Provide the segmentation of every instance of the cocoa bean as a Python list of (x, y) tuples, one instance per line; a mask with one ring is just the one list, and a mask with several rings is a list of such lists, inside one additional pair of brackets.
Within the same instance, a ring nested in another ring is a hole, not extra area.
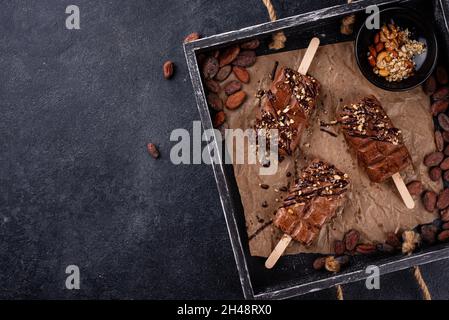
[(240, 45), (241, 49), (250, 50), (254, 50), (258, 48), (260, 44), (260, 41), (257, 39), (256, 39), (243, 43)]
[(237, 79), (241, 81), (243, 83), (249, 83), (250, 79), (250, 76), (246, 68), (241, 67), (237, 66), (233, 66), (232, 70)]
[(443, 222), (449, 222), (449, 208), (447, 208), (445, 209), (440, 211), (440, 217)]
[(449, 230), (449, 222), (447, 222), (443, 224), (442, 227), (443, 230)]
[(438, 122), (441, 128), (445, 131), (449, 131), (449, 118), (446, 114), (442, 113), (441, 112), (438, 116)]
[(218, 128), (225, 122), (226, 116), (224, 112), (222, 111), (220, 111), (216, 113), (213, 119), (213, 126), (214, 128)]
[(445, 158), (440, 164), (440, 168), (443, 170), (449, 170), (449, 157), (447, 158)]
[(442, 134), (443, 140), (447, 143), (449, 143), (449, 132), (443, 131)]
[(173, 76), (174, 70), (174, 64), (172, 61), (168, 60), (163, 65), (163, 74), (164, 78), (168, 80), (169, 79)]
[(424, 163), (427, 167), (431, 167), (438, 166), (444, 158), (444, 154), (440, 152), (434, 152), (429, 154), (424, 157)]
[(203, 65), (202, 71), (205, 78), (206, 79), (211, 79), (217, 74), (219, 69), (219, 65), (218, 60), (214, 57), (207, 57)]
[(449, 240), (449, 230), (446, 230), (442, 231), (442, 232), (438, 234), (438, 240), (442, 242), (444, 242), (448, 240)]
[(228, 65), (221, 67), (218, 72), (216, 76), (215, 77), (216, 80), (221, 82), (227, 79), (230, 74), (232, 70), (232, 66)]
[(343, 240), (345, 244), (346, 250), (351, 251), (353, 251), (357, 245), (359, 240), (360, 236), (359, 232), (353, 229), (352, 229), (346, 233)]
[(423, 85), (423, 89), (427, 96), (428, 95), (432, 95), (436, 90), (437, 84), (436, 86), (436, 81), (434, 76), (430, 76), (425, 82)]
[(447, 100), (436, 100), (438, 101), (434, 101), (431, 106), (431, 112), (433, 116), (437, 116), (439, 113), (443, 113), (444, 112), (448, 109), (449, 103), (449, 101)]
[(422, 181), (413, 181), (407, 184), (407, 188), (409, 192), (412, 196), (419, 196), (422, 194), (423, 190), (423, 186), (421, 182)]
[(447, 171), (445, 171), (443, 175), (443, 180), (447, 182), (449, 182), (449, 170)]
[(239, 91), (229, 96), (226, 101), (226, 106), (227, 108), (232, 110), (237, 108), (240, 107), (245, 100), (246, 98), (246, 93), (243, 91)]
[(208, 90), (213, 93), (218, 93), (220, 90), (220, 85), (215, 81), (211, 79), (207, 79), (209, 80), (206, 80), (205, 85)]
[(218, 111), (224, 110), (223, 109), (223, 102), (219, 96), (217, 94), (213, 93), (209, 93), (207, 96), (207, 100), (210, 107), (215, 110)]
[(388, 253), (393, 253), (395, 250), (396, 249), (392, 246), (386, 243), (382, 243), (384, 244), (378, 244), (377, 246), (377, 250), (381, 252)]
[(402, 244), (400, 239), (396, 233), (392, 232), (387, 232), (386, 236), (386, 240), (385, 243), (391, 246), (396, 249), (402, 247)]
[(449, 145), (447, 145), (444, 149), (443, 151), (444, 155), (449, 156)]
[(444, 85), (448, 83), (448, 74), (446, 69), (442, 66), (438, 66), (436, 70), (436, 78), (439, 84)]
[(244, 67), (249, 67), (253, 65), (256, 61), (256, 55), (254, 51), (250, 50), (242, 50), (232, 64), (237, 66)]
[(442, 174), (442, 172), (441, 168), (437, 167), (432, 167), (429, 171), (429, 176), (432, 181), (437, 181), (441, 178)]
[[(443, 151), (444, 147), (444, 142), (441, 131), (437, 130), (434, 134), (435, 142), (437, 150), (438, 151)], [(449, 152), (449, 149), (448, 150)]]
[(432, 212), (434, 211), (436, 206), (437, 198), (438, 197), (436, 193), (432, 191), (426, 191), (424, 194), (423, 199), (423, 203), (424, 207), (428, 212)]
[(199, 33), (195, 32), (194, 32), (190, 34), (185, 37), (184, 42), (184, 43), (188, 43), (199, 39), (200, 37)]
[(316, 270), (322, 270), (324, 268), (325, 264), (326, 257), (320, 257), (316, 259), (315, 259), (313, 263), (313, 268)]
[(432, 224), (429, 224), (421, 226), (420, 231), (421, 236), (424, 241), (429, 244), (432, 244), (436, 242), (436, 237), (437, 231), (438, 231), (436, 226)]
[(449, 87), (445, 86), (440, 88), (432, 95), (432, 98), (435, 100), (440, 100), (445, 99), (449, 97)]
[(375, 253), (377, 248), (376, 245), (370, 244), (358, 244), (356, 248), (356, 252), (363, 255), (367, 255)]
[(231, 46), (223, 51), (220, 55), (219, 58), (219, 66), (222, 67), (231, 63), (236, 59), (240, 52), (240, 47), (238, 46)]
[(260, 187), (263, 189), (269, 189), (269, 185), (265, 184), (260, 184)]
[(160, 157), (160, 153), (157, 148), (155, 144), (151, 143), (148, 143), (147, 146), (147, 150), (150, 155), (155, 159), (158, 159)]
[(335, 240), (334, 243), (334, 247), (335, 255), (339, 256), (344, 254), (344, 253), (346, 250), (344, 242), (340, 240)]
[(438, 198), (436, 205), (437, 208), (440, 209), (444, 209), (448, 207), (449, 205), (449, 189), (444, 189), (439, 193)]
[(232, 80), (225, 85), (224, 90), (226, 94), (228, 96), (233, 94), (241, 90), (242, 86), (242, 85), (239, 81), (235, 80)]

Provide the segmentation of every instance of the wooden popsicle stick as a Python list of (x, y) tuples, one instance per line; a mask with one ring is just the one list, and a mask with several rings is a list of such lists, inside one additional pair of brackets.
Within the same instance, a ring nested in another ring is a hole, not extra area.
[(282, 255), (292, 240), (291, 236), (287, 234), (284, 234), (270, 255), (267, 259), (265, 263), (265, 268), (270, 269), (274, 267), (278, 260)]
[[(292, 240), (291, 236), (287, 234), (284, 234), (270, 255), (267, 259), (265, 263), (265, 268), (269, 269), (273, 268), (288, 246)], [(314, 37), (311, 40), (304, 56), (298, 69), (298, 72), (301, 74), (306, 75), (309, 68), (311, 64), (317, 50), (319, 46), (320, 42), (319, 38)]]
[(306, 75), (309, 68), (315, 55), (320, 43), (320, 42), (319, 38), (315, 37), (311, 39), (311, 40), (304, 56), (298, 69), (298, 72), (301, 74)]
[(415, 207), (415, 203), (406, 186), (399, 172), (395, 173), (392, 177), (395, 184), (401, 196), (403, 201), (405, 204), (407, 208), (412, 209)]

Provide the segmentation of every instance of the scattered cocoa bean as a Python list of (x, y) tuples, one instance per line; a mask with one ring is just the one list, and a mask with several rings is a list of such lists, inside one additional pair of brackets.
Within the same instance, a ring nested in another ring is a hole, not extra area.
[(376, 249), (376, 245), (370, 244), (358, 244), (356, 248), (356, 252), (363, 255), (367, 255), (375, 253), (377, 248)]
[(320, 257), (316, 259), (315, 259), (313, 263), (313, 268), (316, 270), (321, 270), (323, 269), (325, 265), (326, 257)]
[(168, 60), (163, 65), (163, 74), (164, 78), (168, 80), (169, 79), (173, 76), (174, 70), (174, 64), (172, 61)]
[(215, 110), (218, 111), (224, 110), (223, 109), (223, 102), (219, 96), (217, 94), (213, 93), (209, 93), (207, 96), (207, 100), (210, 107)]
[(423, 190), (423, 186), (421, 182), (422, 181), (413, 181), (407, 184), (407, 188), (409, 192), (412, 196), (419, 196), (422, 194)]
[(288, 192), (288, 188), (285, 186), (283, 186), (278, 189), (282, 192)]
[(437, 180), (441, 179), (442, 173), (442, 171), (440, 167), (432, 167), (429, 171), (429, 176), (432, 181), (439, 181)]
[(240, 52), (240, 47), (238, 46), (230, 46), (232, 47), (227, 48), (220, 54), (219, 59), (219, 66), (222, 67), (231, 63), (236, 59)]
[(334, 243), (334, 247), (335, 255), (339, 256), (344, 254), (345, 250), (346, 252), (345, 243), (343, 241), (339, 240), (335, 240)]
[(442, 227), (443, 230), (449, 230), (449, 222), (447, 222), (443, 224)]
[(436, 68), (436, 78), (439, 84), (444, 85), (448, 83), (448, 75), (447, 70), (441, 65)]
[(224, 112), (222, 111), (220, 111), (216, 113), (213, 120), (213, 127), (217, 129), (218, 128), (225, 122), (226, 116)]
[(386, 243), (382, 243), (384, 244), (377, 244), (377, 250), (381, 252), (388, 253), (393, 253), (395, 250), (396, 249), (392, 246)]
[(265, 184), (262, 184), (259, 186), (263, 189), (269, 189), (269, 185)]
[(232, 110), (237, 108), (240, 107), (245, 100), (246, 98), (246, 93), (243, 91), (239, 91), (229, 96), (226, 101), (226, 106), (227, 108)]
[(444, 154), (440, 152), (434, 152), (429, 154), (424, 157), (424, 163), (427, 167), (431, 167), (438, 166), (444, 158)]
[(448, 109), (449, 103), (449, 101), (447, 100), (438, 100), (434, 102), (433, 102), (431, 106), (431, 112), (433, 116), (437, 116), (439, 113), (443, 113), (444, 112)]
[(447, 208), (445, 209), (440, 211), (440, 217), (443, 222), (449, 222), (449, 208)]
[(155, 159), (158, 159), (160, 157), (160, 153), (157, 148), (155, 144), (151, 143), (148, 143), (147, 146), (147, 150), (150, 155)]
[(249, 67), (253, 65), (256, 61), (256, 56), (255, 51), (249, 50), (242, 50), (237, 57), (232, 63), (234, 65), (242, 67)]
[(402, 244), (400, 239), (398, 235), (396, 233), (392, 232), (387, 232), (386, 236), (386, 240), (385, 243), (391, 246), (396, 249), (401, 248)]
[(440, 100), (445, 99), (449, 97), (449, 87), (445, 86), (440, 88), (432, 95), (432, 98), (435, 100)]
[(449, 182), (449, 170), (447, 171), (445, 171), (443, 175), (443, 180), (447, 182)]
[(440, 209), (444, 209), (448, 207), (449, 205), (449, 189), (444, 189), (439, 193), (438, 198), (436, 205), (437, 208)]
[(448, 240), (449, 240), (449, 230), (446, 230), (442, 231), (442, 232), (438, 234), (438, 240), (442, 242), (444, 242)]
[(268, 207), (268, 205), (267, 201), (263, 201), (261, 205), (262, 205), (263, 209), (264, 208)]
[(446, 143), (449, 143), (449, 132), (443, 131), (442, 133), (443, 139)]
[(194, 32), (190, 34), (185, 37), (184, 42), (184, 43), (188, 43), (199, 39), (200, 37), (199, 33), (195, 32)]
[(447, 158), (445, 158), (440, 164), (440, 168), (443, 170), (449, 170), (449, 157)]
[(426, 191), (424, 194), (423, 199), (423, 203), (424, 207), (428, 212), (432, 212), (435, 210), (437, 199), (437, 195), (435, 192), (431, 191)]
[(449, 131), (449, 117), (444, 113), (440, 113), (438, 116), (438, 122), (441, 128), (445, 131)]
[(424, 241), (429, 244), (432, 244), (436, 242), (436, 237), (437, 231), (438, 231), (436, 226), (432, 224), (429, 224), (421, 226), (420, 231), (421, 236), (423, 240)]
[(250, 79), (250, 76), (246, 68), (237, 66), (233, 66), (232, 70), (237, 79), (238, 79), (243, 83), (249, 83)]
[(214, 57), (207, 57), (203, 64), (202, 72), (205, 79), (211, 79), (217, 74), (219, 69), (219, 65), (218, 60)]
[(241, 49), (252, 50), (254, 50), (258, 48), (260, 44), (260, 41), (257, 39), (256, 39), (243, 43), (240, 45)]
[(346, 233), (343, 240), (345, 244), (346, 250), (351, 251), (353, 251), (358, 243), (360, 236), (359, 232), (353, 229), (352, 229)]
[(438, 131), (435, 131), (434, 135), (436, 147), (439, 152), (443, 151), (444, 147), (444, 142), (441, 131), (437, 130)]
[(224, 90), (226, 94), (228, 96), (233, 94), (241, 90), (242, 86), (241, 82), (240, 82), (236, 80), (232, 80), (225, 85)]
[(347, 255), (341, 255), (343, 256), (334, 257), (336, 261), (337, 260), (340, 264), (340, 266), (343, 266), (349, 263), (350, 259), (351, 258)]
[(436, 90), (437, 84), (436, 86), (436, 81), (434, 76), (430, 76), (425, 82), (423, 86), (423, 89), (427, 96), (428, 95), (432, 95)]
[(221, 67), (218, 72), (216, 76), (215, 77), (216, 80), (221, 82), (227, 79), (230, 74), (232, 70), (232, 66), (228, 65)]
[(215, 81), (211, 79), (207, 79), (209, 80), (206, 80), (205, 85), (206, 87), (210, 92), (217, 93), (220, 91), (220, 85)]

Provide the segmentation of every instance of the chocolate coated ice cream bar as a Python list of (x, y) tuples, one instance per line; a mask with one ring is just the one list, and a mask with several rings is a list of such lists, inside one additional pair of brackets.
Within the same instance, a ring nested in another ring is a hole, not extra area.
[(358, 103), (344, 106), (340, 114), (339, 121), (341, 125), (346, 139), (349, 145), (354, 149), (359, 160), (366, 170), (367, 174), (371, 181), (379, 183), (384, 181), (405, 168), (412, 162), (408, 150), (404, 145), (402, 139), (401, 131), (393, 126), (392, 122), (385, 112), (380, 103), (373, 95), (362, 99)]
[(334, 166), (321, 160), (314, 160), (309, 166), (302, 170), (299, 178), (295, 186), (290, 189), (288, 195), (285, 199), (283, 205), (277, 212), (273, 223), (284, 232), (289, 235), (295, 240), (307, 246), (311, 245), (318, 235), (324, 224), (330, 221), (344, 204), (349, 184), (349, 180), (347, 175), (339, 170)]
[[(273, 129), (278, 129), (279, 141), (279, 154), (284, 155), (291, 155), (294, 150), (298, 147), (302, 133), (308, 125), (310, 116), (316, 105), (316, 101), (320, 87), (319, 82), (313, 77), (301, 74), (289, 68), (281, 68), (277, 73), (275, 78), (270, 88), (267, 93), (267, 99), (256, 121), (255, 128), (268, 130)], [(269, 141), (267, 136), (267, 143)]]

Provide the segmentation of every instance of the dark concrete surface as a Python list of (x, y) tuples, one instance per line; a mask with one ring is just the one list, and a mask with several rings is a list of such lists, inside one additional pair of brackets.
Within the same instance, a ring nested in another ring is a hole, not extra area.
[[(243, 298), (212, 171), (207, 165), (173, 166), (169, 159), (171, 131), (176, 128), (192, 128), (192, 120), (199, 120), (181, 44), (185, 35), (193, 31), (211, 35), (267, 21), (268, 16), (260, 0), (193, 0), (187, 1), (125, 0), (39, 0), (4, 0), (0, 5), (0, 298), (118, 298), (122, 299), (213, 298)], [(420, 294), (409, 270), (381, 277), (381, 291), (368, 291), (359, 283), (344, 286), (346, 299), (420, 299)], [(447, 270), (449, 263), (445, 261), (421, 267), (435, 298), (449, 299)], [(279, 17), (284, 17), (346, 1), (286, 1), (274, 0)], [(81, 30), (70, 31), (65, 28), (65, 7), (70, 4), (79, 5), (81, 12)], [(65, 267), (72, 263), (81, 268), (81, 290), (65, 290)], [(173, 81), (162, 80), (161, 65), (168, 58), (178, 65)], [(148, 156), (145, 146), (150, 140), (159, 145), (163, 157), (156, 161)], [(335, 290), (329, 289), (300, 299), (335, 299)]]

